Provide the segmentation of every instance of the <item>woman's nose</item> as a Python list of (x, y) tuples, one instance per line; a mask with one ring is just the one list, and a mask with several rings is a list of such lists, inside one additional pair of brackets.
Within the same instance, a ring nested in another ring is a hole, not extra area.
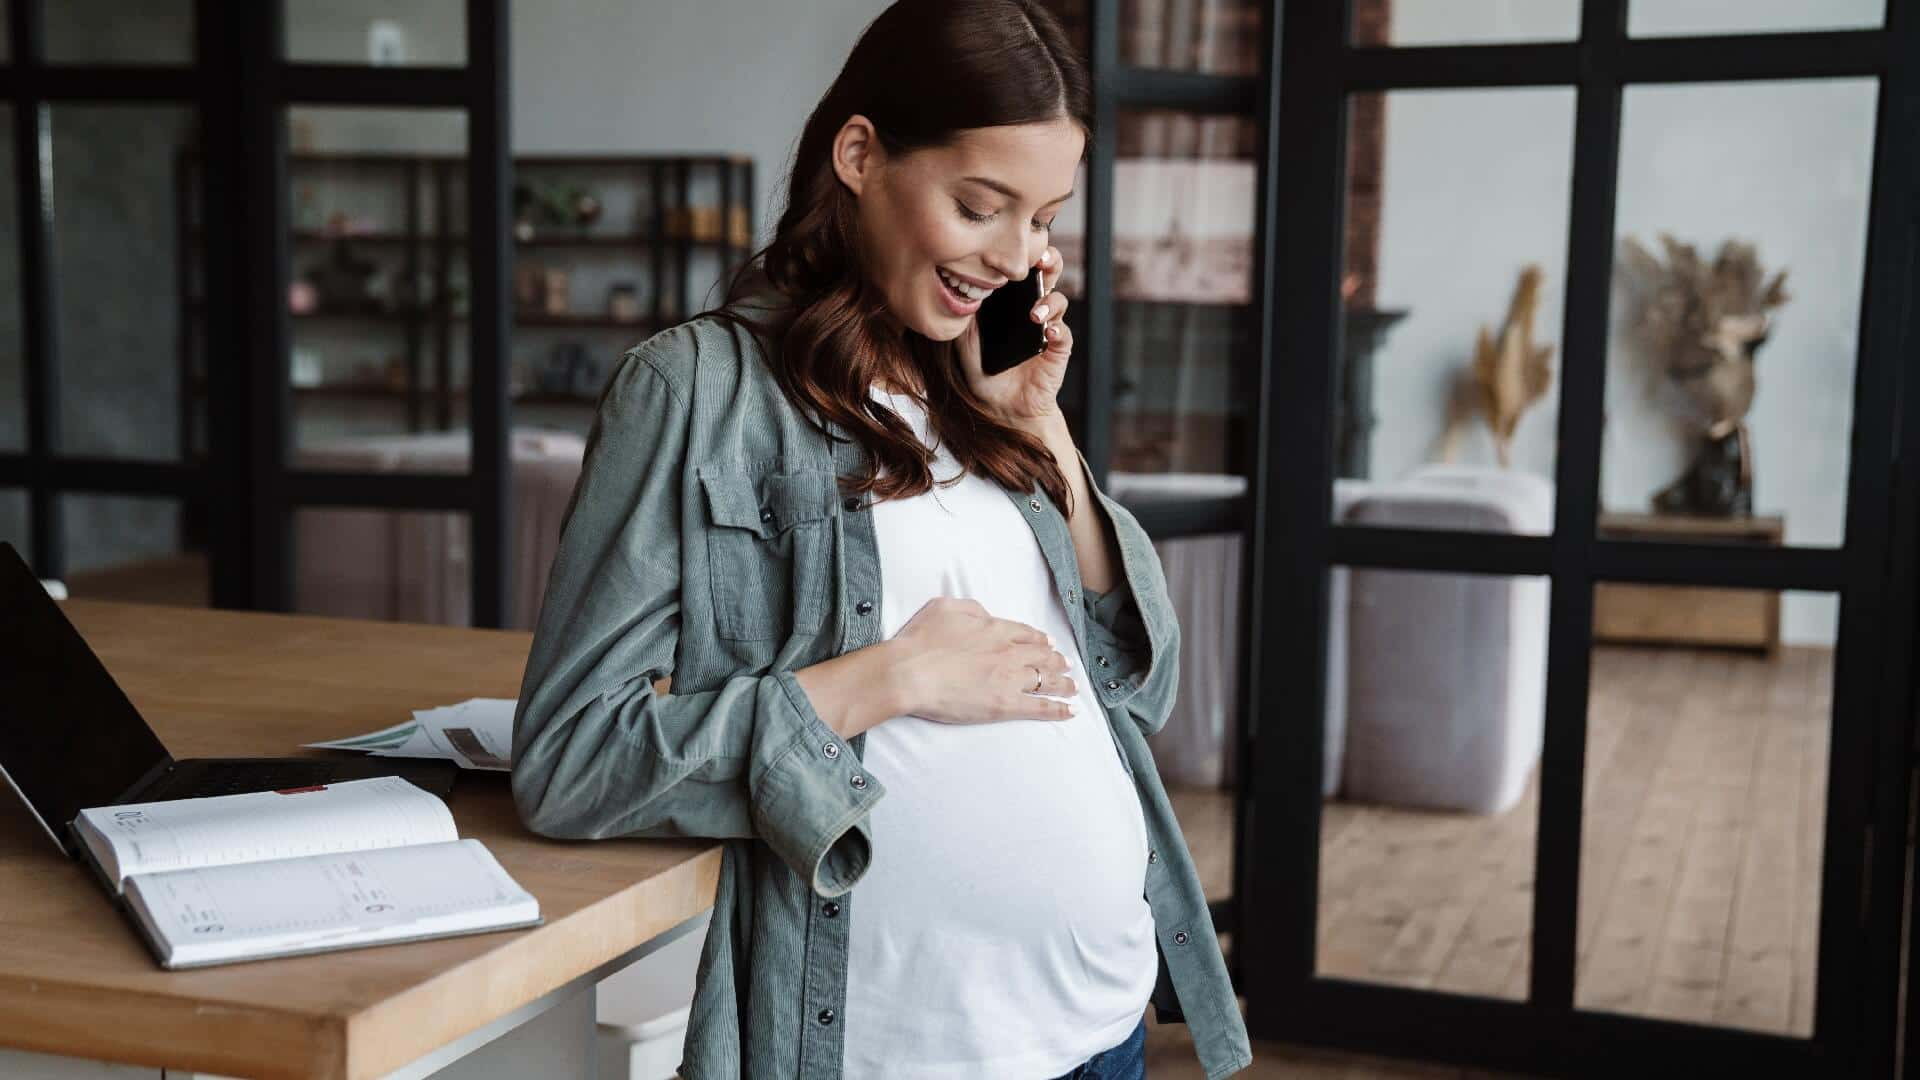
[(1012, 280), (1024, 280), (1033, 265), (1038, 259), (1038, 252), (1029, 255), (1027, 229), (1017, 229), (1009, 238), (999, 241), (990, 254), (989, 263), (996, 272)]

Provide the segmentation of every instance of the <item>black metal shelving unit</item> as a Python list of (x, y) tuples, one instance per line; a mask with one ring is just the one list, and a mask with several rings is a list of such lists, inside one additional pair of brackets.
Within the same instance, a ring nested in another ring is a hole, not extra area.
[[(398, 228), (381, 231), (335, 231), (322, 227), (293, 228), (288, 235), (294, 259), (307, 262), (333, 244), (399, 251), (398, 282), (423, 282), (422, 297), (396, 296), (388, 309), (289, 312), (294, 324), (365, 325), (370, 335), (403, 337), (404, 376), (399, 383), (346, 381), (290, 387), (295, 403), (404, 408), (406, 431), (449, 430), (469, 394), (452, 368), (453, 345), (468, 316), (452, 308), (452, 268), (467, 240), (450, 219), (465, 158), (443, 155), (353, 153), (289, 154), (289, 175), (296, 184), (350, 170), (400, 185), (393, 204), (405, 207)], [(514, 245), (550, 264), (567, 255), (603, 268), (611, 258), (621, 260), (653, 285), (644, 316), (626, 320), (603, 313), (518, 309), (513, 317), (515, 338), (569, 331), (612, 335), (642, 336), (681, 320), (694, 285), (694, 252), (716, 252), (723, 276), (752, 252), (754, 162), (744, 155), (546, 155), (515, 158), (516, 177), (609, 178), (649, 192), (650, 211), (640, 229), (624, 232), (573, 230), (549, 226)], [(197, 342), (205, 336), (205, 298), (184, 290), (198, 276), (199, 227), (191, 195), (198, 181), (199, 154), (182, 150), (174, 167), (180, 243), (181, 312), (179, 426), (183, 460), (205, 455), (206, 379), (197, 366)], [(719, 196), (717, 229), (696, 227), (688, 192), (702, 172), (712, 173)], [(511, 400), (521, 405), (591, 407), (593, 395), (554, 393), (527, 387), (516, 390)], [(434, 192), (432, 213), (422, 211), (422, 190)]]

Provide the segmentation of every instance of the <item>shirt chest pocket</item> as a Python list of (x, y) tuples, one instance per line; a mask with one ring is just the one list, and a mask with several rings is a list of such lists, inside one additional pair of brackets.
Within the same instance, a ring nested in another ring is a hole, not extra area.
[(834, 474), (826, 470), (764, 471), (729, 466), (702, 468), (700, 478), (712, 526), (707, 532), (709, 576), (717, 636), (732, 640), (783, 639), (792, 633), (812, 631), (820, 626), (828, 604), (831, 573), (831, 527), (838, 490)]

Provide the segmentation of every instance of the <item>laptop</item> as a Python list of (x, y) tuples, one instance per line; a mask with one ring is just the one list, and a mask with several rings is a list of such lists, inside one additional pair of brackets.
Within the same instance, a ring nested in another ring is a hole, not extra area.
[(0, 541), (0, 773), (53, 840), (72, 858), (80, 850), (69, 824), (86, 808), (300, 787), (377, 776), (397, 775), (444, 798), (450, 794), (458, 769), (452, 762), (371, 757), (337, 758), (174, 759), (12, 545)]

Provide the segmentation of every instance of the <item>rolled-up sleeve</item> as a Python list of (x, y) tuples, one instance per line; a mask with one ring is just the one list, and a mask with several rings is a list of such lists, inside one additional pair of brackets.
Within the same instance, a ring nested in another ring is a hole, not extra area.
[(531, 831), (554, 838), (761, 838), (822, 897), (849, 891), (871, 863), (868, 812), (885, 791), (821, 718), (791, 671), (731, 678), (709, 691), (660, 695), (654, 681), (673, 673), (680, 642), (681, 537), (687, 524), (681, 520), (689, 408), (676, 387), (649, 357), (649, 349), (676, 346), (658, 337), (625, 356), (601, 398), (548, 583), (515, 713), (511, 785), (520, 817)]
[(1081, 587), (1081, 600), (1092, 666), (1088, 669), (1098, 694), (1109, 706), (1125, 708), (1147, 736), (1157, 733), (1167, 722), (1178, 689), (1180, 633), (1163, 570), (1151, 538), (1130, 511), (1099, 488), (1083, 455), (1079, 456), (1088, 484), (1105, 516), (1121, 558), (1121, 580), (1104, 593)]

